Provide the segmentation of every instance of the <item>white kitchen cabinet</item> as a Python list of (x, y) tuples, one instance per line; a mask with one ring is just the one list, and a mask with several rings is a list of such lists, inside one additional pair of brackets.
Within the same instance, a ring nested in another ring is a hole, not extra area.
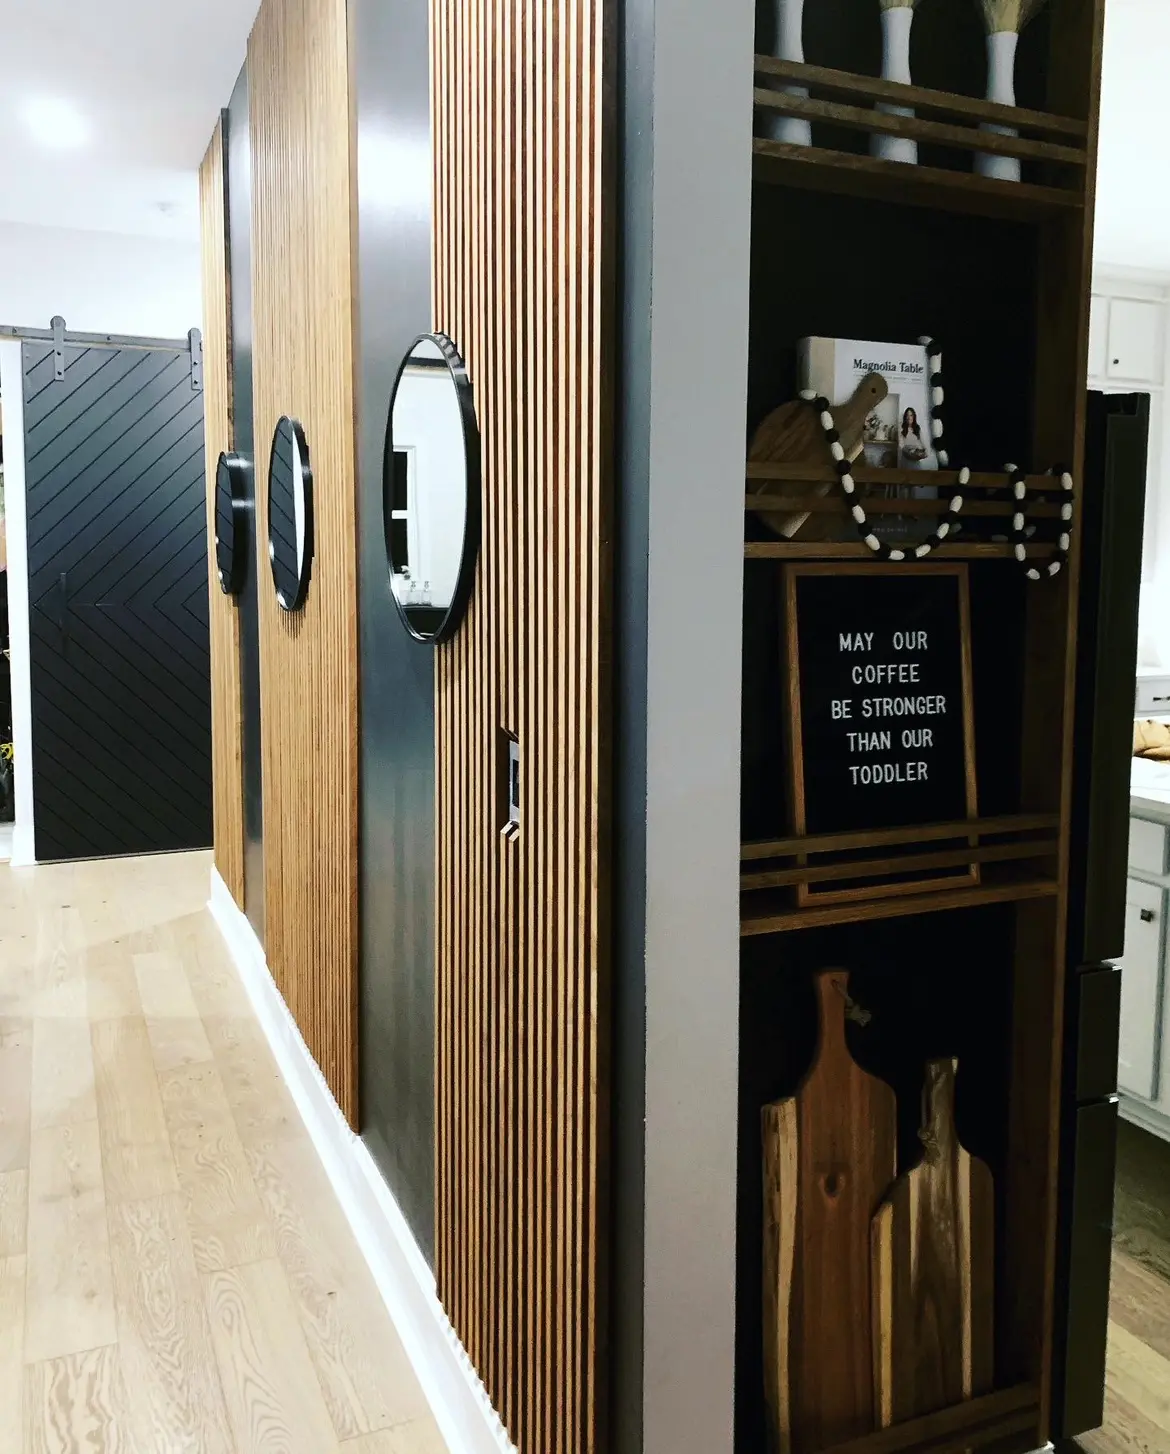
[(1108, 307), (1106, 378), (1159, 385), (1163, 380), (1165, 344), (1164, 325), (1165, 309), (1164, 303), (1114, 297)]
[(1156, 1101), (1159, 1091), (1158, 1055), (1162, 1014), (1164, 951), (1164, 913), (1165, 889), (1130, 877), (1127, 888), (1125, 955), (1121, 963), (1121, 1006), (1118, 1079), (1120, 1089), (1148, 1101)]
[(1108, 359), (1108, 343), (1110, 299), (1107, 295), (1095, 294), (1091, 297), (1088, 376), (1090, 380), (1102, 380), (1107, 377)]

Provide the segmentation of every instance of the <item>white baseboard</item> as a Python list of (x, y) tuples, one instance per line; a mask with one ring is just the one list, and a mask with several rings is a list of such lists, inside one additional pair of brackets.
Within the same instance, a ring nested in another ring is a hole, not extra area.
[(11, 861), (14, 836), (14, 829), (12, 823), (2, 823), (0, 827), (0, 862), (6, 862)]
[(1170, 1141), (1170, 1118), (1153, 1107), (1122, 1092), (1119, 1099), (1119, 1117), (1166, 1141)]
[(11, 843), (10, 863), (15, 869), (35, 866), (34, 834), (31, 825), (17, 823), (13, 828)]
[(513, 1454), (513, 1446), (436, 1295), (434, 1278), (392, 1194), (363, 1142), (349, 1127), (275, 985), (254, 930), (213, 867), (209, 907), (231, 953), (259, 1021), (414, 1368), (451, 1454)]

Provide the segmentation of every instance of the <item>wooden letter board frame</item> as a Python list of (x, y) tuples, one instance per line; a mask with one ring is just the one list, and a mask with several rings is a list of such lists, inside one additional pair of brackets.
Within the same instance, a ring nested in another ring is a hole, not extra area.
[[(798, 626), (797, 584), (800, 579), (814, 576), (899, 578), (914, 575), (952, 576), (957, 580), (961, 645), (962, 721), (964, 740), (966, 813), (969, 820), (978, 819), (974, 728), (973, 689), (968, 568), (964, 562), (917, 562), (901, 566), (875, 562), (853, 563), (834, 562), (792, 563), (785, 566), (783, 591), (785, 614), (782, 652), (790, 720), (788, 764), (794, 835), (801, 837), (808, 834), (805, 785)], [(800, 907), (946, 890), (980, 883), (980, 866), (973, 861), (962, 871), (885, 883), (866, 883), (854, 887), (824, 886), (804, 882), (797, 884), (797, 902)], [(842, 880), (849, 880), (851, 864), (842, 863)], [(889, 859), (891, 875), (899, 872), (897, 857)], [(797, 861), (802, 867), (808, 864), (808, 854), (800, 854)]]

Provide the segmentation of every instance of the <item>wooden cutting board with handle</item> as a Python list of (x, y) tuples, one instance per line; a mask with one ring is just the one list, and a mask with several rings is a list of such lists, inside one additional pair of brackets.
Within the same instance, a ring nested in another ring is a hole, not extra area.
[[(778, 407), (761, 422), (752, 439), (748, 457), (749, 463), (825, 464), (830, 458), (819, 414), (806, 400), (797, 400)], [(882, 374), (870, 373), (862, 379), (850, 400), (833, 408), (833, 418), (846, 459), (852, 461), (861, 453), (864, 424), (870, 412), (888, 396), (888, 385)], [(823, 496), (838, 487), (835, 483), (814, 485), (799, 483), (754, 481), (749, 484), (749, 493), (766, 494), (771, 498)], [(799, 532), (809, 539), (812, 518), (808, 512), (785, 515), (770, 510), (759, 514), (775, 532), (790, 540)]]
[(850, 1056), (845, 1039), (848, 974), (834, 970), (818, 975), (819, 1039), (812, 1067), (796, 1095), (765, 1107), (762, 1114), (764, 1170), (764, 1320), (765, 1386), (776, 1454), (813, 1454), (874, 1429), (872, 1327), (870, 1316), (870, 1224), (896, 1173), (896, 1098), (890, 1086), (863, 1071)]
[(880, 1427), (924, 1415), (990, 1391), (994, 1381), (993, 1287), (994, 1277), (994, 1186), (989, 1168), (959, 1145), (954, 1121), (955, 1061), (939, 1060), (927, 1065), (923, 1099), (923, 1163), (899, 1178), (874, 1219), (872, 1230), (872, 1269), (874, 1332), (874, 1395)]

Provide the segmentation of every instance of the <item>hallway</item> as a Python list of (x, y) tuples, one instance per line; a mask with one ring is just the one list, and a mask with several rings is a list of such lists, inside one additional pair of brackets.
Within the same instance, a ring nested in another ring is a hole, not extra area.
[(209, 853), (0, 870), (0, 1450), (5, 1454), (330, 1454), (441, 1454), (445, 1446), (392, 1324), (280, 1075), (214, 923), (206, 910)]

